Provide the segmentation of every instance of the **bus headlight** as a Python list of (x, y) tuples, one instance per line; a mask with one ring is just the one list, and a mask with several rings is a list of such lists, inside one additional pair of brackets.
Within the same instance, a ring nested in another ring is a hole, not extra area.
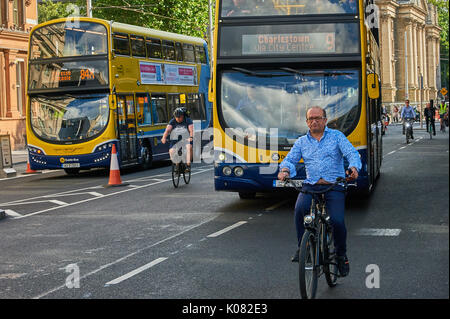
[(229, 166), (225, 166), (222, 171), (225, 176), (230, 176), (232, 172), (232, 170)]
[(234, 169), (234, 174), (239, 177), (241, 177), (244, 173), (244, 171), (242, 167), (238, 166), (235, 168)]
[(220, 155), (219, 153), (218, 159), (221, 161), (225, 161), (226, 158), (225, 153), (221, 153)]

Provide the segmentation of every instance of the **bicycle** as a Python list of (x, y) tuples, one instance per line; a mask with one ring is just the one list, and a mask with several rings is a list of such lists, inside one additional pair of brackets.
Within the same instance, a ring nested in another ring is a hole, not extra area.
[(303, 299), (314, 299), (316, 294), (317, 288), (318, 278), (324, 274), (329, 287), (335, 287), (337, 284), (337, 280), (340, 276), (337, 267), (337, 256), (335, 250), (334, 243), (333, 228), (331, 224), (330, 217), (327, 212), (324, 194), (334, 188), (336, 185), (343, 184), (344, 190), (349, 186), (356, 186), (356, 184), (349, 184), (345, 178), (337, 178), (336, 182), (332, 184), (326, 189), (322, 191), (306, 191), (296, 185), (290, 178), (286, 178), (285, 186), (290, 183), (297, 191), (312, 195), (312, 199), (310, 213), (304, 216), (304, 221), (305, 231), (301, 240), (299, 256), (299, 279), (300, 293)]
[[(175, 188), (179, 187), (179, 183), (181, 175), (183, 175), (183, 177), (185, 184), (189, 184), (191, 177), (191, 171), (190, 169), (187, 173), (186, 170), (186, 166), (187, 166), (182, 159), (179, 163), (173, 163), (172, 161), (172, 181)], [(178, 151), (178, 155), (182, 157), (183, 153), (181, 146)]]
[(414, 119), (410, 118), (407, 118), (405, 121), (405, 130), (406, 140), (406, 144), (409, 144), (409, 142), (412, 138), (413, 134), (413, 127)]

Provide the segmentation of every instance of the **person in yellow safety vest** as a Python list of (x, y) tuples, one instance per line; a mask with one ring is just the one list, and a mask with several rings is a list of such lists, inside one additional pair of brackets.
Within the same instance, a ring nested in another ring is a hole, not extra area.
[(441, 131), (445, 132), (445, 127), (446, 125), (444, 121), (446, 121), (448, 117), (448, 108), (444, 101), (442, 101), (440, 106), (439, 109), (440, 123), (441, 127)]

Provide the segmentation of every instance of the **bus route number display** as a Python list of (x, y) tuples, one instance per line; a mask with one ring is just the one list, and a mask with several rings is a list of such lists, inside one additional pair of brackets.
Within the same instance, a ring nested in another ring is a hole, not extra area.
[(305, 54), (318, 54), (335, 53), (335, 32), (324, 32), (320, 33), (299, 33), (277, 34), (260, 34), (242, 35), (242, 55), (254, 55)]
[(59, 80), (60, 82), (84, 80), (93, 80), (95, 79), (95, 75), (94, 70), (86, 69), (79, 69), (75, 70), (64, 70), (60, 72), (59, 76)]

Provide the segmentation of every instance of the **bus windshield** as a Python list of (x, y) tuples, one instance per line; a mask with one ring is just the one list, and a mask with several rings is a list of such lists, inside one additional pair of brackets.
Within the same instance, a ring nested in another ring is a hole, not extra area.
[(103, 131), (107, 124), (109, 115), (108, 98), (108, 94), (74, 95), (65, 94), (61, 96), (51, 96), (39, 95), (31, 97), (31, 126), (36, 135), (42, 139), (54, 142), (75, 142), (81, 142), (85, 140), (96, 136)]
[(330, 14), (357, 14), (358, 0), (222, 0), (221, 17), (276, 16)]
[(239, 68), (234, 68), (222, 73), (220, 78), (221, 88), (220, 111), (223, 128), (233, 128), (233, 134), (250, 130), (256, 134), (270, 137), (272, 127), (278, 129), (277, 137), (280, 145), (292, 145), (298, 137), (307, 133), (306, 112), (309, 107), (320, 106), (326, 110), (328, 127), (339, 130), (348, 135), (357, 124), (359, 111), (359, 70), (299, 70), (288, 68), (284, 68), (268, 70), (251, 70)]
[(106, 28), (102, 25), (97, 23), (78, 21), (68, 21), (61, 23), (57, 23), (41, 27), (35, 30), (31, 35), (31, 52), (30, 56), (31, 60), (38, 59), (56, 58), (78, 56), (86, 56), (107, 54), (107, 43)]

